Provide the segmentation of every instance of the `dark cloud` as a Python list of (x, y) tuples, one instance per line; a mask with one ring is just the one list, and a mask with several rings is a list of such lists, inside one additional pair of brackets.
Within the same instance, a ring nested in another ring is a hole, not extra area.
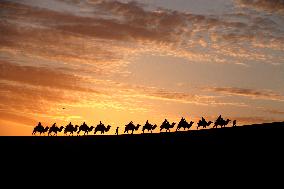
[(284, 10), (284, 0), (237, 0), (237, 3), (243, 6), (246, 6), (255, 8), (260, 9), (271, 12), (275, 11), (279, 11), (283, 12)]
[[(257, 56), (254, 52), (253, 48), (268, 48), (278, 50), (284, 50), (282, 32), (278, 27), (277, 23), (268, 18), (246, 16), (237, 14), (233, 15), (235, 18), (231, 20), (224, 17), (209, 15), (200, 15), (181, 12), (164, 9), (151, 10), (140, 4), (135, 2), (124, 3), (117, 1), (96, 1), (87, 5), (93, 8), (94, 12), (93, 16), (86, 17), (64, 12), (58, 12), (47, 9), (42, 9), (26, 5), (6, 2), (1, 5), (5, 12), (2, 21), (0, 33), (4, 36), (0, 41), (1, 44), (33, 53), (46, 57), (51, 57), (57, 60), (61, 60), (68, 59), (74, 61), (90, 62), (96, 60), (101, 61), (99, 57), (103, 57), (107, 60), (117, 61), (123, 58), (123, 53), (115, 52), (105, 44), (103, 48), (95, 47), (91, 48), (87, 51), (82, 44), (72, 42), (74, 37), (90, 38), (94, 39), (127, 43), (135, 43), (143, 41), (151, 42), (168, 47), (166, 51), (176, 51), (170, 53), (196, 60), (195, 55), (207, 60), (209, 62), (240, 62), (239, 58), (246, 58), (254, 59), (271, 63), (276, 61), (265, 54), (265, 58)], [(194, 48), (199, 46), (208, 47), (210, 54), (214, 55), (215, 59), (209, 58), (202, 54), (198, 54)], [(239, 52), (244, 44), (250, 48), (243, 54)], [(12, 20), (19, 22), (27, 23), (27, 25), (11, 24), (14, 22), (3, 23)], [(25, 27), (31, 23), (34, 27)], [(44, 39), (41, 33), (45, 33)], [(224, 58), (224, 52), (228, 57)], [(95, 52), (97, 56), (91, 55)], [(55, 42), (58, 47), (54, 46)]]
[(269, 90), (258, 90), (241, 88), (227, 87), (214, 87), (212, 88), (207, 88), (207, 90), (222, 93), (232, 95), (244, 96), (249, 97), (255, 99), (262, 99), (273, 100), (284, 101), (284, 95), (279, 94)]
[[(101, 9), (105, 11), (109, 14), (115, 15), (111, 18), (106, 19), (99, 15), (95, 17), (83, 17), (61, 12), (56, 12), (51, 10), (43, 9), (15, 3), (5, 2), (1, 4), (0, 8), (5, 9), (5, 18), (10, 19), (17, 19), (25, 21), (43, 24), (47, 27), (54, 28), (61, 31), (88, 36), (99, 38), (112, 39), (118, 40), (135, 39), (165, 41), (169, 41), (180, 31), (180, 27), (184, 25), (185, 21), (179, 13), (170, 11), (158, 13), (146, 11), (136, 3), (122, 3), (114, 1), (108, 2), (105, 1), (98, 4), (93, 4), (94, 8)], [(124, 19), (117, 19), (117, 15), (122, 15)]]

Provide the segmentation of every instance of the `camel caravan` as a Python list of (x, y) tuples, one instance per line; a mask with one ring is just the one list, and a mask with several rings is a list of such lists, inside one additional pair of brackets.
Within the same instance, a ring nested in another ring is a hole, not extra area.
[[(104, 134), (110, 131), (111, 127), (110, 125), (105, 126), (101, 121), (96, 127), (92, 126), (88, 126), (85, 122), (81, 125), (77, 125), (73, 126), (71, 122), (67, 125), (58, 127), (55, 122), (51, 127), (46, 126), (46, 127), (42, 126), (40, 121), (37, 126), (35, 126), (33, 130), (32, 135), (36, 135), (38, 132), (40, 135), (44, 135), (47, 133), (48, 136), (56, 136), (63, 131), (64, 135), (73, 136), (76, 134), (77, 136), (81, 135), (89, 135), (93, 131), (94, 134), (97, 134), (97, 132)], [(193, 126), (194, 121), (187, 122), (185, 118), (182, 117), (179, 123), (178, 123), (175, 131), (179, 131), (179, 130), (183, 129), (183, 131), (188, 130)], [(123, 134), (132, 134), (136, 131), (138, 131), (141, 125), (139, 124), (135, 125), (132, 121), (125, 126)], [(174, 122), (170, 123), (166, 118), (160, 126), (160, 132), (164, 131), (169, 132), (175, 127), (176, 123)], [(229, 119), (224, 120), (220, 115), (214, 123), (213, 128), (218, 128), (218, 126), (225, 127), (232, 121)], [(158, 127), (156, 124), (152, 124), (147, 120), (145, 124), (142, 128), (143, 135), (145, 132), (151, 133)], [(206, 121), (203, 117), (197, 123), (197, 130), (200, 127), (204, 129), (211, 126), (210, 125), (214, 122), (210, 121)], [(119, 133), (119, 127), (117, 127), (115, 134), (118, 135)], [(236, 125), (236, 120), (234, 120), (232, 126), (235, 127)]]

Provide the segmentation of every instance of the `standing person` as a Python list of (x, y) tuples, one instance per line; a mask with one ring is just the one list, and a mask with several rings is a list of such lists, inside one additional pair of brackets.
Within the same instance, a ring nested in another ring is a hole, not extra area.
[(236, 120), (234, 120), (233, 123), (233, 127), (236, 127)]
[(117, 126), (115, 134), (118, 135), (119, 130), (119, 126), (118, 128)]

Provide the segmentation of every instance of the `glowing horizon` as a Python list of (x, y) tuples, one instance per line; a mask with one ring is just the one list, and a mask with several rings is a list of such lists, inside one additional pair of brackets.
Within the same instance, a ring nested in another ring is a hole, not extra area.
[(122, 129), (130, 121), (144, 125), (146, 120), (159, 126), (166, 117), (171, 122), (178, 122), (182, 116), (188, 121), (198, 121), (202, 116), (209, 120), (215, 120), (220, 114), (225, 118), (236, 119), (239, 125), (278, 121), (284, 121), (284, 3), (279, 0), (217, 0), (213, 2), (209, 0), (196, 1), (192, 0), (141, 0), (137, 1), (121, 0), (52, 0), (48, 1), (26, 0), (5, 0), (0, 2), (0, 135), (31, 135), (33, 127), (39, 122), (46, 126), (50, 126), (55, 122), (60, 126), (65, 126), (70, 122), (79, 125), (85, 121), (88, 125), (96, 126), (101, 121), (112, 126), (109, 134), (114, 134), (117, 125)]

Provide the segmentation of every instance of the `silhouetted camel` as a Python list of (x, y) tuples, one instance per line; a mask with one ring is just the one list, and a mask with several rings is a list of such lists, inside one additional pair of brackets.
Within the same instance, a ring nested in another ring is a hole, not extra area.
[(224, 120), (221, 126), (222, 127), (224, 127), (232, 120), (228, 119), (226, 120)]
[(49, 129), (49, 127), (47, 125), (42, 132), (44, 134), (45, 136), (45, 134)]
[(131, 134), (133, 134), (134, 130), (138, 130), (141, 125), (139, 124), (137, 124), (137, 126), (134, 125), (132, 121), (128, 124), (126, 126), (125, 124), (125, 129), (124, 133), (128, 132), (127, 133), (129, 132), (127, 131), (132, 131)]
[(71, 135), (72, 134), (73, 136), (73, 132), (77, 132), (79, 126), (77, 125), (74, 127), (71, 123), (71, 122), (65, 127), (64, 132), (65, 136), (66, 135), (68, 131), (70, 134), (68, 135)]
[(176, 129), (176, 131), (177, 131), (182, 128), (185, 130), (186, 129), (190, 129), (194, 122), (192, 120), (189, 124), (184, 118), (182, 118), (179, 123)]
[(207, 122), (202, 116), (202, 120), (198, 120), (200, 121), (197, 123), (197, 126), (198, 124), (197, 129), (202, 126), (203, 128), (207, 128), (205, 127), (212, 125), (210, 124), (214, 122), (211, 121)]
[(213, 128), (216, 128), (220, 125), (221, 128), (226, 126), (231, 120), (229, 119), (225, 120), (220, 116), (222, 115), (220, 115), (215, 122)]
[(41, 124), (41, 122), (39, 122), (37, 126), (35, 126), (33, 130), (32, 135), (35, 135), (37, 132), (41, 134), (40, 135), (43, 133), (47, 132), (49, 128), (48, 126), (44, 128)]
[(51, 135), (52, 132), (54, 132), (54, 135), (57, 135), (57, 132), (61, 132), (63, 130), (64, 126), (61, 126), (59, 129), (56, 125), (56, 123), (54, 123), (50, 128), (48, 134), (48, 136)]
[(167, 132), (169, 131), (170, 133), (170, 128), (173, 128), (174, 127), (176, 123), (174, 121), (171, 125), (167, 120), (166, 118), (165, 120), (160, 127), (160, 131), (163, 131), (161, 130), (166, 129), (166, 133)]
[(85, 135), (92, 131), (94, 127), (93, 126), (89, 127), (85, 122), (79, 127), (78, 133), (77, 131), (77, 135), (79, 135), (81, 131), (84, 131), (84, 135)]
[(216, 127), (217, 128), (219, 124), (222, 128), (222, 126), (221, 126), (224, 120), (221, 116), (220, 114), (219, 116), (214, 123), (213, 129), (214, 128)]
[(142, 129), (143, 133), (145, 133), (143, 132), (147, 129), (149, 133), (150, 130), (152, 134), (152, 131), (157, 127), (156, 123), (155, 125), (150, 124), (148, 121), (148, 119)]
[(151, 134), (152, 132), (152, 131), (156, 129), (157, 127), (157, 125), (155, 123), (151, 130)]
[(41, 122), (39, 122), (37, 126), (35, 126), (33, 130), (32, 135), (35, 135), (38, 131), (41, 135), (41, 133), (44, 129), (44, 128), (41, 124)]
[(101, 134), (104, 134), (104, 132), (108, 132), (110, 130), (111, 126), (109, 124), (106, 128), (105, 125), (101, 123), (101, 122), (100, 120), (100, 124), (97, 125), (94, 132), (95, 135), (97, 131), (101, 131)]

